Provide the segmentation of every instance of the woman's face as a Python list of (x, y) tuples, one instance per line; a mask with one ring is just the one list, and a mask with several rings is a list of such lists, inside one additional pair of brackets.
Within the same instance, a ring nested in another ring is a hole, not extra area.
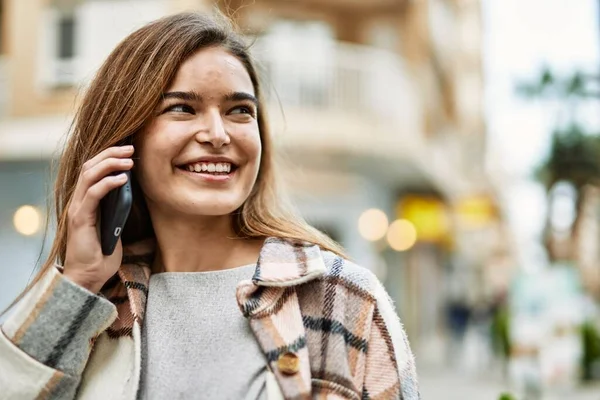
[(257, 102), (252, 82), (246, 69), (238, 59), (219, 46), (200, 50), (182, 64), (172, 84), (164, 94), (153, 119), (140, 135), (137, 144), (136, 176), (145, 195), (150, 210), (158, 210), (169, 215), (182, 214), (193, 216), (216, 216), (230, 214), (241, 206), (249, 196), (257, 178), (261, 156), (261, 144), (257, 119)]

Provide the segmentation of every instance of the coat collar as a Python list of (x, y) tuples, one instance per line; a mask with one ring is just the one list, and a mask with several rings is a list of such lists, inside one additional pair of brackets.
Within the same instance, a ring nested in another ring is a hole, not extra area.
[[(315, 279), (325, 274), (325, 267), (320, 248), (314, 244), (295, 240), (270, 237), (265, 240), (261, 249), (254, 274), (251, 281), (241, 282), (238, 288), (238, 302), (243, 311), (248, 310), (245, 303), (259, 287), (274, 287), (285, 288), (295, 286)], [(120, 333), (129, 333), (134, 321), (142, 322), (144, 315), (152, 262), (153, 263), (156, 245), (154, 238), (125, 246), (123, 253), (123, 260), (116, 276), (104, 286), (102, 293), (117, 306), (119, 317), (113, 325), (116, 336)]]
[(319, 277), (325, 273), (325, 265), (321, 253), (320, 248), (316, 245), (310, 243), (270, 237), (272, 238), (267, 238), (261, 250), (254, 275), (252, 279), (253, 283), (258, 286), (277, 287), (286, 287), (295, 286), (309, 281)]
[[(261, 249), (252, 281), (258, 286), (265, 286), (288, 287), (307, 282), (322, 275), (326, 271), (319, 247), (311, 243), (273, 237), (269, 237), (265, 241)], [(154, 258), (156, 242), (152, 239), (135, 243), (131, 245), (125, 246), (123, 261), (119, 272), (129, 270), (131, 265), (140, 267), (150, 268)], [(149, 278), (148, 273), (138, 277), (144, 281), (138, 283), (147, 285)], [(122, 280), (126, 277), (119, 273)]]

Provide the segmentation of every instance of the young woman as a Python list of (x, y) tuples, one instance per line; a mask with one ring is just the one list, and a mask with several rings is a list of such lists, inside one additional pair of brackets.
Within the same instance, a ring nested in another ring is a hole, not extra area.
[[(414, 362), (406, 337), (384, 288), (370, 272), (347, 261), (337, 245), (291, 212), (277, 192), (273, 151), (257, 74), (246, 45), (222, 19), (187, 13), (160, 19), (131, 34), (112, 52), (92, 82), (78, 110), (69, 141), (62, 157), (55, 192), (58, 228), (49, 259), (1, 329), (0, 346), (0, 398), (15, 399), (306, 399), (418, 399)], [(134, 205), (116, 252), (103, 257), (97, 231), (99, 201), (110, 191), (126, 183), (125, 170), (132, 170)]]

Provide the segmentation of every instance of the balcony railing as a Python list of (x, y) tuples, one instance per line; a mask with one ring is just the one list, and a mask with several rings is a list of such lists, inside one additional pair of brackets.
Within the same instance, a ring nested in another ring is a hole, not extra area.
[(354, 116), (360, 115), (374, 117), (378, 120), (389, 124), (406, 126), (416, 122), (419, 101), (400, 57), (391, 52), (371, 47), (337, 43), (314, 53), (291, 49), (282, 52), (275, 46), (269, 46), (259, 40), (255, 45), (253, 50), (261, 68), (262, 79), (269, 101), (280, 102), (285, 109), (292, 107), (307, 108), (325, 112), (330, 111), (342, 112)]

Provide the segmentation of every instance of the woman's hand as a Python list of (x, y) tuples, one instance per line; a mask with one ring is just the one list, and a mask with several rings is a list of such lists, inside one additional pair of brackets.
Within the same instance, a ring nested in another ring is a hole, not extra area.
[(122, 246), (120, 238), (112, 255), (106, 256), (102, 253), (99, 235), (97, 227), (99, 201), (112, 190), (126, 183), (127, 179), (126, 174), (109, 175), (114, 172), (130, 170), (133, 166), (132, 156), (134, 151), (133, 146), (109, 147), (84, 164), (76, 185), (72, 199), (67, 212), (67, 240), (64, 270), (64, 276), (94, 293), (98, 293), (104, 284), (118, 271), (122, 258)]

